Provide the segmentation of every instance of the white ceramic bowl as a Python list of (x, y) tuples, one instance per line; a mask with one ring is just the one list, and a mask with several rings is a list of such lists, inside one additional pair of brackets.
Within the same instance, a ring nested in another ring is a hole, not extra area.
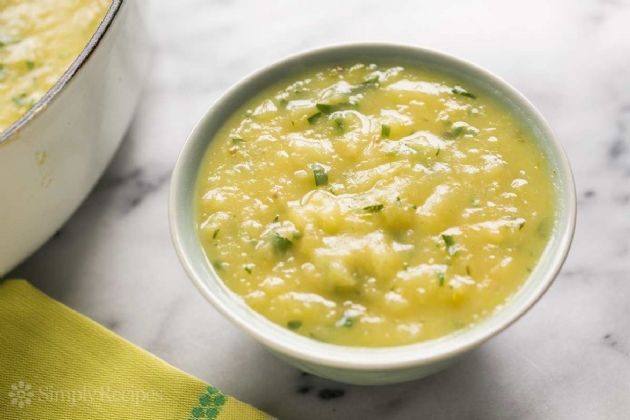
[(60, 228), (88, 194), (108, 164), (125, 133), (139, 99), (144, 75), (148, 66), (148, 39), (139, 15), (139, 2), (131, 0), (112, 0), (110, 7), (95, 33), (84, 49), (59, 80), (27, 113), (0, 134), (0, 277), (33, 252)]
[[(281, 358), (307, 372), (335, 380), (357, 384), (381, 384), (405, 381), (422, 377), (444, 368), (459, 356), (478, 346), (517, 320), (542, 296), (557, 275), (567, 255), (575, 227), (576, 207), (574, 182), (567, 158), (541, 115), (522, 95), (504, 81), (489, 72), (463, 60), (432, 50), (407, 46), (384, 44), (353, 44), (322, 48), (292, 56), (250, 75), (229, 89), (209, 110), (193, 130), (182, 151), (172, 176), (170, 199), (170, 218), (172, 238), (182, 264), (202, 295), (226, 316)], [(380, 348), (365, 348), (341, 346), (323, 343), (301, 336), (271, 322), (251, 309), (236, 295), (225, 286), (204, 255), (195, 229), (194, 188), (200, 164), (206, 148), (226, 119), (246, 101), (266, 87), (311, 66), (351, 61), (364, 62), (371, 60), (412, 65), (418, 64), (444, 72), (465, 81), (468, 85), (493, 96), (504, 103), (529, 126), (553, 169), (553, 180), (557, 188), (557, 215), (552, 236), (541, 258), (525, 284), (501, 309), (472, 327), (435, 340), (403, 346)]]

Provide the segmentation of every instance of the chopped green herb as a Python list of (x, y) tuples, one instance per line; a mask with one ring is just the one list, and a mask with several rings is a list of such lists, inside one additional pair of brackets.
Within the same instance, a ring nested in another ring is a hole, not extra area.
[(21, 94), (13, 97), (12, 100), (17, 106), (30, 106), (34, 105), (32, 100), (25, 92)]
[(452, 128), (446, 132), (445, 132), (444, 136), (449, 139), (454, 139), (459, 137), (464, 134), (465, 134), (466, 130), (466, 126), (464, 125), (459, 125), (455, 126), (452, 126)]
[(276, 215), (273, 220), (273, 223), (277, 223), (279, 220), (279, 215)]
[(341, 326), (348, 328), (352, 327), (354, 324), (354, 319), (353, 317), (345, 316), (345, 314), (341, 321)]
[(440, 145), (439, 147), (438, 145), (435, 155), (435, 157), (438, 157), (441, 151)]
[(222, 262), (217, 260), (218, 261), (213, 261), (212, 264), (216, 271), (222, 271), (224, 269), (223, 264)]
[(307, 120), (309, 124), (313, 125), (319, 120), (322, 115), (321, 111), (316, 113), (307, 118)]
[(452, 89), (452, 93), (462, 96), (467, 97), (472, 99), (476, 99), (476, 95), (473, 94), (469, 92), (460, 86), (456, 86)]
[(235, 137), (234, 136), (231, 140), (233, 144), (239, 144), (245, 142), (245, 140), (241, 138)]
[(282, 236), (276, 232), (274, 232), (271, 241), (273, 248), (278, 252), (283, 253), (287, 251), (294, 244), (290, 240)]
[(314, 175), (315, 185), (317, 186), (326, 185), (328, 182), (328, 175), (325, 168), (322, 166), (318, 164), (314, 164), (310, 166), (312, 170)]
[(28, 70), (30, 70), (34, 69), (35, 65), (36, 64), (32, 61), (28, 60), (24, 62)]
[(334, 106), (332, 105), (320, 103), (317, 103), (316, 106), (317, 109), (321, 112), (325, 114), (329, 114), (333, 112), (334, 110)]
[(216, 239), (217, 238), (220, 231), (220, 229), (217, 229), (213, 232), (212, 239)]
[(438, 283), (440, 287), (443, 287), (445, 282), (445, 276), (443, 272), (439, 272), (437, 275), (438, 279)]
[(11, 44), (15, 44), (21, 41), (17, 39), (3, 39), (5, 40), (0, 40), (0, 48), (4, 47)]
[(244, 269), (248, 274), (251, 274), (253, 269), (252, 265), (246, 265), (245, 264)]
[(345, 109), (354, 107), (354, 105), (350, 103), (342, 103), (331, 105), (332, 104), (317, 103), (316, 108), (323, 114), (329, 115), (330, 114), (337, 111)]
[(338, 132), (342, 133), (344, 129), (344, 119), (341, 117), (336, 117), (334, 120), (334, 122)]
[(302, 322), (298, 320), (291, 320), (287, 322), (287, 327), (292, 330), (296, 330), (300, 328), (302, 326)]
[(466, 272), (469, 277), (471, 274), (471, 270), (469, 265), (467, 265), (466, 268)]
[(526, 223), (526, 221), (523, 221), (519, 223), (519, 225), (518, 229), (521, 230), (522, 230)]
[(390, 126), (385, 124), (382, 124), (381, 129), (381, 136), (386, 138), (389, 137), (390, 133)]
[(443, 234), (441, 236), (447, 248), (449, 248), (455, 244), (455, 242), (452, 236), (451, 235), (447, 235)]
[(451, 235), (441, 235), (442, 238), (446, 246), (448, 254), (453, 257), (458, 251), (455, 241)]
[(363, 210), (364, 210), (370, 213), (376, 213), (381, 211), (382, 209), (383, 211), (384, 205), (382, 204), (374, 204), (376, 205), (372, 205), (364, 207)]
[(374, 76), (369, 79), (368, 79), (351, 89), (351, 93), (354, 94), (362, 93), (367, 90), (373, 87), (377, 84), (379, 80), (379, 76)]

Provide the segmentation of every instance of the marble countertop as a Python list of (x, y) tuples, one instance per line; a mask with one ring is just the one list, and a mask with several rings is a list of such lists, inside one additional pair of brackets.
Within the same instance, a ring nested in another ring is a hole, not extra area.
[[(359, 0), (303, 2), (287, 0), (260, 2), (240, 0), (146, 0), (146, 19), (156, 52), (144, 96), (128, 135), (103, 179), (75, 215), (54, 238), (12, 274), (26, 277), (41, 289), (167, 361), (282, 419), (627, 419), (630, 414), (630, 24), (630, 2), (626, 0), (549, 1), (507, 2), (499, 0), (409, 1), (388, 2)], [(167, 197), (170, 171), (189, 130), (216, 97), (242, 76), (287, 54), (329, 43), (368, 40), (395, 41), (437, 48), (473, 61), (505, 78), (533, 101), (548, 119), (569, 155), (576, 176), (579, 208), (577, 232), (571, 254), (559, 278), (540, 303), (517, 324), (447, 370), (423, 380), (400, 385), (376, 387), (345, 386), (302, 374), (274, 357), (216, 312), (197, 292), (184, 273), (171, 246), (167, 222)], [(343, 390), (341, 397), (327, 399), (326, 389)]]

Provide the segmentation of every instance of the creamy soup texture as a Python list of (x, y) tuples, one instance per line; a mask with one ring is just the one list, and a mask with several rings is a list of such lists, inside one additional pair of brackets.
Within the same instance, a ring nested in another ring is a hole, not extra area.
[(5, 129), (17, 120), (37, 102), (57, 81), (86, 45), (104, 16), (111, 0), (0, 0), (0, 131)]
[(545, 156), (521, 122), (495, 99), (439, 72), (420, 68), (362, 63), (310, 70), (263, 91), (232, 116), (214, 138), (201, 165), (196, 192), (198, 232), (204, 252), (225, 284), (255, 310), (281, 326), (320, 341), (351, 346), (393, 346), (432, 339), (468, 327), (499, 308), (525, 282), (550, 237), (555, 222), (555, 189)]

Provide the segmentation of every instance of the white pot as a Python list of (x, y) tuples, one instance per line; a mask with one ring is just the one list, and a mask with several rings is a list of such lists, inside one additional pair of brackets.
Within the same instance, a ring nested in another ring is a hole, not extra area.
[(134, 1), (114, 0), (106, 16), (88, 45), (54, 87), (24, 116), (0, 135), (0, 275), (4, 274), (33, 252), (60, 228), (87, 195), (102, 173), (116, 150), (130, 122), (141, 91), (142, 80), (148, 64), (147, 36), (139, 17), (139, 5)]

